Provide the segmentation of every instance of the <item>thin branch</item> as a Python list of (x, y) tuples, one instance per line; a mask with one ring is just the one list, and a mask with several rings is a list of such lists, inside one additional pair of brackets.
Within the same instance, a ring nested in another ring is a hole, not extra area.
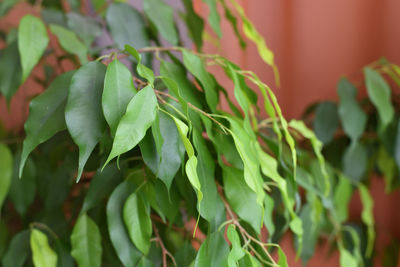
[(168, 267), (167, 260), (167, 256), (171, 259), (175, 267), (176, 266), (177, 266), (175, 259), (172, 254), (168, 251), (164, 245), (164, 244), (161, 238), (160, 237), (158, 230), (155, 224), (153, 222), (153, 229), (156, 236), (157, 242), (158, 242), (160, 246), (162, 251), (163, 263), (163, 267)]

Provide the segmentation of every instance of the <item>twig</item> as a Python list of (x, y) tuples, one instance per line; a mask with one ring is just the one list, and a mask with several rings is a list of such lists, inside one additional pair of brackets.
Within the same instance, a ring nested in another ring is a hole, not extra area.
[(177, 266), (175, 259), (171, 253), (166, 249), (162, 240), (160, 237), (158, 230), (155, 224), (153, 222), (153, 229), (156, 236), (157, 242), (158, 242), (160, 246), (162, 251), (163, 261), (163, 267), (168, 267), (167, 262), (167, 256), (171, 259), (174, 265)]

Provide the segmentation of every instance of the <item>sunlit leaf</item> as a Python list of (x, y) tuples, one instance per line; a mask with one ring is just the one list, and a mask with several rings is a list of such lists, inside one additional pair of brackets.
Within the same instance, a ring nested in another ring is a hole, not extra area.
[(37, 229), (34, 229), (31, 231), (30, 242), (32, 253), (32, 257), (33, 263), (35, 267), (57, 267), (57, 259), (58, 259), (57, 255), (49, 245), (48, 239), (46, 235)]

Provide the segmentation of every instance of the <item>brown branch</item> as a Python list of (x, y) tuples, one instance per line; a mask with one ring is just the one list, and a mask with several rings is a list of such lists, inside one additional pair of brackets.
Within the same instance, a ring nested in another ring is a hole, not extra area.
[(164, 244), (161, 238), (160, 237), (158, 230), (155, 224), (153, 222), (153, 229), (156, 236), (156, 240), (160, 246), (160, 247), (162, 251), (163, 263), (163, 267), (168, 267), (167, 262), (167, 256), (171, 259), (174, 265), (177, 266), (175, 259), (172, 254), (168, 251), (164, 245)]

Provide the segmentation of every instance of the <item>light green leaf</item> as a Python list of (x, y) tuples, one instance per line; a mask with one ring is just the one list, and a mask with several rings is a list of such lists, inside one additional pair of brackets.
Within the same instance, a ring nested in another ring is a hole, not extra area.
[(96, 145), (102, 137), (106, 126), (104, 118), (102, 114), (101, 101), (104, 79), (106, 68), (104, 65), (98, 62), (90, 62), (76, 71), (72, 78), (67, 103), (65, 110), (65, 119), (68, 130), (72, 138), (79, 148), (79, 165), (77, 179), (79, 182), (85, 164)]
[(152, 84), (154, 83), (155, 77), (153, 71), (149, 68), (142, 64), (141, 63), (141, 56), (137, 51), (136, 49), (129, 45), (125, 45), (125, 50), (133, 56), (137, 61), (137, 70), (139, 75), (148, 80), (149, 83)]
[(104, 116), (110, 127), (112, 135), (114, 136), (117, 129), (118, 123), (125, 113), (129, 102), (135, 94), (136, 90), (133, 83), (133, 79), (131, 74), (128, 68), (122, 63), (116, 59), (107, 66), (107, 70), (105, 75), (103, 95), (102, 98), (102, 105)]
[(73, 258), (78, 262), (78, 266), (87, 267), (92, 267), (101, 266), (102, 249), (101, 242), (101, 236), (100, 231), (98, 227), (94, 221), (85, 213), (82, 213), (79, 217), (73, 229), (71, 236), (71, 248), (72, 246), (71, 254)]
[(197, 254), (195, 262), (193, 267), (228, 267), (227, 261), (229, 253), (229, 249), (228, 245), (225, 240), (223, 235), (220, 231), (216, 231), (208, 236), (201, 246)]
[(187, 14), (181, 14), (181, 16), (185, 22), (187, 28), (189, 33), (189, 35), (195, 44), (197, 48), (197, 50), (201, 51), (202, 46), (203, 42), (203, 38), (202, 36), (204, 28), (204, 22), (202, 18), (194, 11), (193, 5), (193, 1), (191, 0), (183, 0), (183, 3), (185, 7), (186, 13)]
[(71, 12), (67, 14), (67, 22), (68, 26), (85, 44), (88, 49), (96, 38), (102, 35), (102, 29), (99, 23), (95, 19), (88, 16), (83, 16), (78, 13)]
[(324, 144), (329, 143), (333, 138), (336, 131), (338, 127), (338, 116), (337, 107), (335, 103), (327, 101), (318, 104), (315, 113), (315, 117), (313, 123), (313, 127), (315, 134), (320, 141)]
[(341, 246), (339, 246), (340, 258), (340, 266), (343, 267), (355, 267), (359, 266), (356, 259), (353, 256), (350, 252), (343, 247)]
[(222, 34), (220, 24), (220, 18), (217, 7), (217, 1), (215, 0), (203, 0), (208, 6), (210, 11), (209, 12), (208, 22), (209, 22), (211, 26), (214, 31), (218, 36), (220, 39), (222, 36)]
[(273, 219), (274, 199), (267, 194), (265, 195), (264, 204), (265, 209), (264, 212), (264, 217), (263, 221), (268, 231), (268, 239), (271, 240), (275, 232), (275, 226), (273, 220)]
[[(249, 188), (244, 180), (243, 171), (241, 170), (226, 166), (222, 169), (223, 171), (224, 193), (230, 205), (235, 213), (242, 219), (251, 225), (253, 229), (259, 233), (262, 225), (262, 217), (263, 211), (261, 207), (257, 202), (257, 197), (256, 193)], [(242, 201), (245, 199), (247, 201)]]
[(23, 148), (21, 156), (21, 161), (19, 169), (19, 176), (21, 177), (26, 160), (31, 152), (40, 144), (46, 141), (59, 132), (66, 128), (64, 113), (67, 100), (68, 91), (71, 84), (71, 81), (74, 71), (70, 71), (58, 76), (52, 83), (47, 90), (46, 90), (41, 94), (33, 99), (30, 104), (30, 109), (29, 116), (24, 126), (26, 134), (23, 144)]
[(0, 91), (5, 97), (8, 103), (10, 103), (12, 96), (15, 94), (19, 87), (21, 82), (22, 70), (20, 60), (20, 56), (19, 54), (17, 41), (11, 43), (4, 49), (0, 51)]
[(9, 244), (6, 252), (3, 256), (1, 260), (2, 266), (22, 267), (27, 259), (30, 252), (30, 244), (29, 240), (30, 238), (30, 234), (28, 230), (24, 230), (14, 235)]
[(217, 84), (214, 78), (211, 74), (207, 72), (203, 61), (199, 57), (187, 50), (182, 50), (184, 64), (187, 69), (199, 80), (204, 90), (206, 98), (207, 103), (209, 106), (212, 112), (216, 112), (216, 107), (218, 103), (218, 94), (216, 88)]
[[(396, 142), (395, 149), (395, 158), (394, 158), (388, 153), (383, 145), (379, 147), (377, 155), (377, 158), (376, 163), (379, 170), (383, 175), (385, 180), (385, 192), (387, 193), (391, 192), (394, 188), (393, 184), (394, 184), (397, 167), (396, 169), (396, 161), (397, 163), (398, 161), (397, 166), (400, 166), (400, 144), (397, 140)], [(400, 135), (399, 135), (400, 131), (399, 124), (398, 125), (398, 131), (397, 135), (398, 137), (395, 139), (400, 140)]]
[(152, 223), (150, 217), (150, 208), (149, 203), (144, 200), (141, 196), (136, 193), (132, 193), (128, 198), (125, 203), (123, 209), (123, 216), (125, 224), (128, 230), (129, 236), (138, 249), (145, 255), (149, 252), (150, 244), (150, 240), (152, 233)]
[(348, 208), (351, 197), (353, 192), (351, 183), (350, 182), (347, 178), (341, 175), (338, 176), (339, 180), (334, 193), (334, 205), (335, 209), (336, 219), (338, 223), (342, 223), (346, 221), (348, 217)]
[(0, 144), (0, 197), (0, 218), (1, 216), (1, 208), (8, 193), (11, 183), (12, 174), (13, 168), (13, 160), (11, 152), (9, 148), (5, 145), (1, 143)]
[(400, 117), (397, 123), (397, 128), (395, 140), (394, 157), (396, 163), (399, 169), (400, 169)]
[(109, 6), (107, 10), (106, 17), (107, 25), (109, 26), (111, 35), (120, 50), (124, 49), (125, 45), (130, 45), (139, 49), (144, 47), (149, 46), (149, 39), (144, 20), (141, 14), (135, 9), (131, 6), (125, 3), (114, 3)]
[(143, 8), (145, 13), (149, 20), (153, 22), (163, 38), (173, 45), (176, 45), (178, 42), (178, 34), (175, 26), (174, 19), (173, 9), (169, 4), (165, 4), (163, 0), (143, 0)]
[(30, 15), (25, 15), (21, 20), (18, 29), (18, 48), (20, 53), (22, 69), (22, 83), (24, 82), (31, 72), (34, 67), (39, 61), (47, 47), (49, 40), (47, 33), (46, 28), (42, 21), (38, 18), (34, 16)]
[(280, 267), (288, 267), (287, 258), (285, 254), (281, 248), (282, 247), (278, 247), (278, 253), (279, 257), (278, 264)]
[(134, 183), (130, 180), (126, 180), (118, 186), (113, 192), (110, 197), (108, 201), (106, 209), (108, 230), (111, 242), (119, 258), (125, 267), (136, 267), (138, 263), (141, 259), (143, 255), (133, 244), (129, 238), (129, 234), (126, 229), (125, 224), (123, 218), (123, 206), (125, 202), (128, 197), (135, 189)]
[(57, 265), (57, 255), (52, 249), (49, 245), (47, 236), (43, 233), (37, 229), (33, 229), (31, 232), (30, 243), (31, 244), (32, 256), (33, 262), (35, 267), (56, 267)]
[(373, 201), (372, 197), (369, 192), (368, 188), (365, 185), (361, 184), (358, 187), (360, 191), (360, 198), (363, 205), (363, 208), (361, 216), (362, 220), (367, 226), (368, 239), (366, 251), (366, 255), (368, 258), (372, 256), (373, 248), (374, 248), (375, 236), (374, 224), (373, 205)]
[(88, 53), (86, 46), (80, 41), (75, 33), (63, 27), (58, 25), (52, 24), (51, 26), (50, 24), (50, 29), (53, 34), (56, 35), (60, 44), (63, 49), (72, 54), (73, 54), (77, 55), (82, 65), (87, 63), (88, 62), (87, 55), (87, 51)]
[(342, 124), (343, 129), (347, 135), (351, 138), (353, 142), (357, 141), (365, 130), (367, 119), (365, 112), (361, 108), (356, 98), (357, 90), (346, 78), (343, 78), (339, 81), (337, 90), (340, 98), (340, 101), (338, 110), (339, 114)]
[(243, 257), (245, 256), (245, 253), (242, 248), (239, 236), (235, 228), (231, 223), (228, 227), (227, 232), (227, 236), (232, 245), (231, 251), (230, 252), (228, 256), (228, 263), (229, 267), (236, 267), (237, 265), (237, 261), (238, 261)]
[(377, 109), (378, 111), (381, 123), (381, 130), (384, 130), (388, 124), (392, 121), (394, 114), (394, 110), (391, 101), (391, 90), (388, 84), (380, 74), (376, 71), (369, 67), (365, 67), (364, 70), (365, 80), (366, 78), (366, 84), (368, 95), (371, 101)]
[(115, 157), (120, 155), (132, 149), (142, 140), (145, 135), (147, 130), (153, 123), (156, 118), (157, 100), (153, 89), (151, 86), (147, 86), (140, 90), (132, 99), (128, 105), (126, 112), (119, 122), (115, 136), (112, 149), (104, 166)]

